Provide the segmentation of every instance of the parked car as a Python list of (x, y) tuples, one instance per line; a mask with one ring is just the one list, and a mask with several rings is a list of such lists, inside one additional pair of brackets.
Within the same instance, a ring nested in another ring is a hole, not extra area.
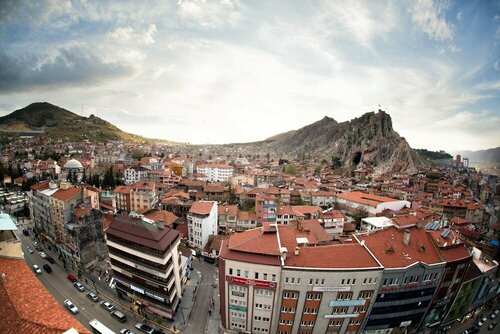
[(77, 280), (76, 276), (72, 274), (68, 274), (67, 277), (71, 282), (76, 282)]
[(23, 233), (25, 236), (29, 236), (29, 231), (27, 229), (23, 229)]
[(36, 245), (38, 246), (35, 246), (35, 249), (38, 251), (43, 251), (43, 249), (40, 245)]
[(34, 241), (33, 244), (33, 246), (37, 247), (38, 246), (38, 242), (36, 241)]
[(106, 301), (101, 301), (100, 305), (104, 308), (110, 312), (114, 311), (115, 310), (114, 306), (110, 303)]
[(32, 254), (34, 252), (32, 248), (28, 246), (27, 248), (26, 248), (29, 253)]
[(113, 317), (120, 322), (124, 323), (125, 321), (126, 323), (127, 319), (126, 315), (121, 312), (117, 310), (111, 312), (111, 316)]
[(52, 271), (51, 267), (47, 264), (44, 264), (43, 266), (44, 270), (48, 273), (51, 273)]
[(135, 333), (127, 329), (121, 329), (120, 332), (120, 334), (135, 334)]
[(37, 275), (41, 275), (42, 273), (42, 272), (38, 265), (34, 264), (36, 265), (33, 265), (33, 268), (35, 272)]
[(154, 332), (154, 328), (153, 328), (140, 322), (135, 324), (135, 327), (144, 333), (149, 334), (153, 334)]
[(85, 291), (85, 288), (80, 282), (76, 281), (72, 284), (81, 292)]
[(483, 326), (484, 324), (487, 320), (486, 316), (485, 318), (484, 316), (482, 319), (481, 318), (477, 324), (479, 327)]
[(89, 292), (88, 294), (87, 292), (87, 297), (93, 301), (95, 302), (99, 301), (99, 297), (94, 293), (93, 292)]
[(488, 326), (488, 330), (492, 330), (496, 327), (497, 323), (498, 322), (494, 321)]
[(63, 301), (65, 302), (64, 303), (67, 308), (73, 313), (75, 314), (79, 312), (78, 308), (68, 299), (67, 299)]
[(55, 261), (52, 257), (48, 256), (45, 258), (49, 263), (54, 264), (55, 262)]
[(39, 254), (43, 259), (46, 259), (47, 257), (46, 253), (42, 251), (40, 251)]

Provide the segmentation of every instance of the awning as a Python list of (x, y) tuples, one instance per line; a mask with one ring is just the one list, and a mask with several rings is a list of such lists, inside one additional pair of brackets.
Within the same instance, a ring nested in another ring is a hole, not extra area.
[(159, 309), (150, 305), (146, 307), (148, 308), (147, 309), (152, 312), (156, 314), (160, 315), (168, 319), (173, 319), (174, 315), (173, 313)]

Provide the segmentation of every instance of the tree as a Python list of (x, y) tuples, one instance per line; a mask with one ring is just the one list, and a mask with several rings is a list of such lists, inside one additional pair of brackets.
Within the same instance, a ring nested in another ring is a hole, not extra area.
[(335, 156), (336, 157), (332, 157), (332, 159), (331, 168), (334, 169), (340, 168), (342, 165), (341, 159), (340, 158)]

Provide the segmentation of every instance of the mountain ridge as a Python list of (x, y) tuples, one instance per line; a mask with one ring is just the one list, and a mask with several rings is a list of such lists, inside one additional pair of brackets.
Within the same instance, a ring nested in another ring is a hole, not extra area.
[(53, 139), (82, 140), (89, 139), (97, 142), (101, 142), (113, 140), (122, 140), (136, 142), (145, 142), (154, 140), (125, 132), (114, 125), (92, 114), (88, 117), (84, 117), (65, 109), (47, 102), (35, 102), (23, 108), (18, 109), (7, 115), (0, 117), (0, 131), (7, 133), (30, 131), (43, 131), (46, 136)]

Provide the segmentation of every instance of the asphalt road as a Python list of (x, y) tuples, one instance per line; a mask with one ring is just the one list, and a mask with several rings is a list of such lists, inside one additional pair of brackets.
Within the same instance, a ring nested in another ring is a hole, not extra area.
[[(83, 292), (78, 291), (67, 278), (67, 272), (63, 267), (56, 257), (52, 255), (56, 263), (52, 264), (41, 258), (33, 245), (32, 236), (26, 237), (22, 232), (23, 226), (19, 226), (19, 231), (18, 235), (22, 243), (22, 248), (27, 264), (32, 268), (32, 264), (37, 264), (43, 272), (37, 277), (46, 288), (68, 313), (75, 317), (85, 327), (89, 328), (89, 321), (93, 319), (97, 319), (106, 326), (117, 333), (124, 328), (132, 329), (137, 334), (138, 330), (133, 328), (137, 320), (129, 318), (126, 323), (121, 323), (111, 316), (110, 312), (101, 307), (99, 303), (91, 300), (86, 296), (87, 291), (96, 292), (93, 288), (83, 282), (81, 282), (87, 289)], [(79, 314), (72, 314), (63, 303), (64, 299), (68, 299), (79, 308)], [(47, 273), (42, 267), (45, 263), (49, 264), (52, 269), (52, 273)], [(25, 247), (30, 246), (34, 251), (33, 255), (29, 253)], [(102, 294), (98, 295), (105, 300), (110, 301), (106, 298)], [(124, 311), (119, 306), (119, 311)]]
[[(218, 290), (211, 285), (216, 281), (216, 273), (214, 265), (207, 263), (204, 261), (193, 260), (193, 266), (202, 277), (197, 288), (197, 296), (192, 309), (190, 319), (187, 326), (182, 333), (191, 334), (196, 334), (205, 333), (205, 328), (207, 323), (210, 298), (213, 297), (217, 297)], [(213, 310), (212, 314), (219, 311), (217, 310)]]

